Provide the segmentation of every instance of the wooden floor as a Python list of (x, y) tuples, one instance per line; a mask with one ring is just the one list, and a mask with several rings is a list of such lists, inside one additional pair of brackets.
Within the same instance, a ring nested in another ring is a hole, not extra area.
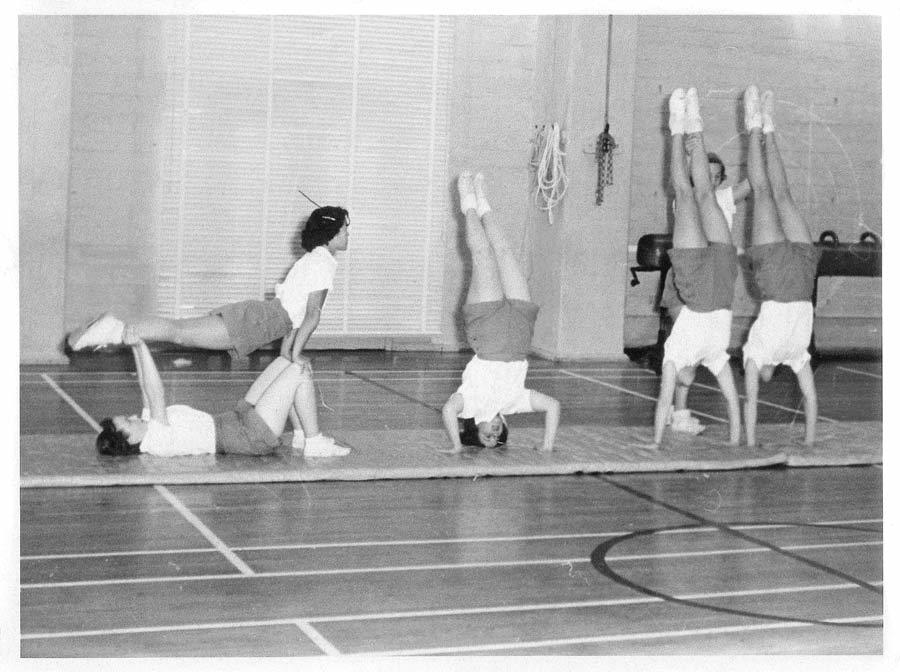
[[(846, 468), (774, 469), (719, 472), (185, 486), (21, 489), (21, 655), (25, 657), (466, 655), (879, 654), (883, 649), (882, 475), (881, 466)], [(321, 423), (326, 430), (440, 428), (439, 405), (457, 386), (465, 355), (321, 352), (315, 359)], [(90, 418), (136, 409), (140, 396), (132, 374), (98, 360), (95, 366), (21, 368), (21, 433), (88, 433)], [(564, 424), (650, 425), (658, 377), (630, 362), (532, 362), (529, 385), (561, 399)], [(822, 422), (882, 419), (881, 364), (875, 361), (822, 361), (816, 372)], [(170, 403), (186, 403), (215, 412), (227, 408), (255, 376), (253, 371), (202, 368), (202, 359), (191, 368), (164, 371)], [(764, 392), (761, 422), (802, 422), (799, 394), (790, 372), (780, 372)], [(712, 422), (726, 414), (712, 378), (702, 376), (689, 404)], [(515, 417), (513, 427), (539, 424), (540, 418)]]

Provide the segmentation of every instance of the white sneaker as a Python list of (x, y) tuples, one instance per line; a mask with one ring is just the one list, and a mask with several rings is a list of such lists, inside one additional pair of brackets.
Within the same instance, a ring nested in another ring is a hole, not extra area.
[(745, 90), (743, 100), (745, 125), (748, 132), (752, 131), (753, 129), (762, 127), (762, 117), (758, 87), (751, 85)]
[(684, 134), (685, 110), (685, 91), (681, 88), (677, 88), (672, 93), (669, 100), (669, 127), (671, 135)]
[(337, 445), (332, 437), (323, 436), (320, 432), (317, 436), (306, 438), (303, 453), (304, 457), (340, 457), (348, 455), (351, 452), (349, 448)]
[(484, 187), (484, 177), (481, 173), (477, 173), (473, 179), (473, 184), (474, 192), (476, 197), (477, 205), (476, 211), (479, 217), (483, 217), (486, 212), (490, 212), (491, 208), (486, 198)]
[(303, 431), (299, 429), (295, 429), (293, 433), (291, 445), (292, 449), (300, 451), (303, 451), (305, 447), (306, 441), (305, 435)]
[(100, 347), (108, 345), (121, 343), (125, 325), (122, 321), (108, 313), (88, 324), (80, 333), (77, 331), (70, 335), (69, 342), (73, 350), (79, 350), (89, 347)]
[(470, 172), (466, 171), (459, 174), (457, 183), (460, 201), (460, 209), (465, 214), (469, 209), (477, 211), (478, 203), (474, 190), (473, 179)]
[(685, 97), (685, 111), (684, 132), (687, 134), (699, 133), (703, 131), (703, 124), (699, 106), (699, 99), (697, 89), (692, 87), (687, 90)]
[(771, 90), (767, 90), (760, 96), (760, 101), (762, 125), (763, 134), (771, 133), (775, 131), (774, 116), (774, 95)]

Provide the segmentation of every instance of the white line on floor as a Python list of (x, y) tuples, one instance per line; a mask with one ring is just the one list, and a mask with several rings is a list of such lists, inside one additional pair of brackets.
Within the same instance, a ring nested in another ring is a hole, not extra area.
[[(802, 622), (780, 622), (774, 623), (669, 631), (662, 631), (561, 639), (542, 640), (526, 642), (515, 642), (466, 646), (371, 652), (360, 654), (347, 654), (352, 656), (365, 655), (391, 656), (400, 655), (420, 656), (425, 655), (456, 654), (474, 653), (481, 651), (503, 651), (597, 643), (676, 638), (780, 629), (812, 627), (817, 624)], [(878, 621), (883, 620), (883, 615), (829, 619), (823, 619), (831, 623), (845, 623)]]
[(875, 378), (882, 379), (882, 375), (850, 368), (849, 367), (837, 366), (836, 368), (852, 373)]
[[(646, 596), (565, 602), (458, 608), (318, 616), (306, 617), (302, 619), (289, 618), (155, 626), (145, 626), (113, 629), (36, 633), (22, 633), (21, 639), (42, 639), (154, 633), (175, 631), (208, 630), (285, 625), (296, 625), (301, 620), (308, 623), (328, 623), (399, 619), (426, 618), (450, 616), (589, 608), (655, 603), (662, 602), (662, 598)], [(674, 595), (675, 599), (686, 600), (715, 599), (797, 593), (860, 589), (859, 585), (852, 583), (841, 583), (804, 586), (796, 586)], [(884, 581), (871, 581), (870, 585), (882, 585)]]
[[(651, 401), (656, 402), (656, 397), (633, 391), (623, 387), (604, 382), (595, 378), (575, 373), (568, 370), (561, 369), (560, 372), (576, 378), (582, 379), (591, 382), (608, 387), (615, 390)], [(725, 423), (727, 420), (720, 417), (692, 410), (693, 415)]]
[[(792, 408), (763, 400), (764, 399), (758, 399), (758, 404), (767, 406), (790, 412), (799, 416), (805, 416), (802, 410), (798, 408)], [(719, 388), (700, 383), (695, 382), (694, 385), (701, 388), (714, 391), (719, 391)], [(840, 422), (839, 421), (822, 415), (821, 414), (817, 416), (819, 420), (834, 423)], [(738, 394), (740, 399), (745, 399), (745, 395)], [(696, 411), (691, 411), (692, 414), (697, 415)]]
[(55, 381), (46, 374), (41, 374), (41, 378), (56, 391), (58, 395), (72, 407), (78, 415), (82, 417), (98, 434), (101, 430), (100, 424), (86, 412), (63, 390), (59, 386)]
[[(231, 546), (233, 551), (310, 550), (337, 548), (422, 545), (523, 542), (532, 541), (614, 537), (631, 534), (633, 530), (619, 531), (541, 535), (490, 537), (447, 538), (401, 540), (376, 540), (353, 542), (333, 542), (243, 546)], [(136, 556), (190, 553), (206, 553), (217, 552), (217, 548), (202, 548), (172, 549), (150, 549), (146, 550), (30, 555), (24, 555), (19, 559), (31, 561), (101, 557)], [(730, 525), (729, 529), (740, 530), (768, 530), (812, 526), (842, 526), (860, 524), (876, 524), (884, 521), (880, 518), (812, 522), (801, 524), (778, 523)], [(714, 527), (688, 527), (659, 531), (656, 535), (690, 534), (697, 533), (720, 532), (722, 528)]]
[(341, 656), (340, 651), (333, 645), (306, 619), (295, 620), (296, 626), (326, 654), (332, 656)]
[[(253, 578), (274, 578), (389, 573), (395, 572), (501, 568), (512, 567), (566, 565), (590, 563), (590, 558), (580, 556), (572, 558), (545, 558), (522, 560), (473, 562), (465, 563), (441, 563), (399, 566), (382, 566), (278, 571), (251, 573)], [(245, 578), (234, 574), (214, 574), (210, 575), (188, 575), (49, 582), (43, 583), (21, 583), (21, 589), (32, 589), (178, 582), (220, 580)], [(607, 562), (650, 560), (665, 558), (718, 556), (763, 553), (772, 553), (772, 549), (755, 546), (751, 548), (625, 555), (606, 557)], [(881, 545), (883, 541), (868, 541), (780, 546), (780, 550), (817, 550)]]
[(216, 535), (172, 493), (164, 486), (155, 484), (154, 489), (162, 496), (190, 523), (223, 555), (245, 576), (251, 576), (256, 573), (242, 560)]

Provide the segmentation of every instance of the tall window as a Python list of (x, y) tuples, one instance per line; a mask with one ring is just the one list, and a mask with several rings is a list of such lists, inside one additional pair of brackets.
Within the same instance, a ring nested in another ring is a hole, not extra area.
[(318, 333), (346, 335), (434, 335), (440, 332), (443, 251), (440, 232), (448, 209), (447, 168), (448, 100), (452, 51), (452, 18), (389, 16), (378, 17), (328, 16), (207, 17), (193, 16), (166, 18), (167, 77), (162, 138), (162, 211), (158, 240), (158, 300), (161, 314), (179, 317), (199, 315), (225, 302), (269, 296), (300, 254), (299, 230), (313, 206), (297, 190), (301, 189), (319, 204), (342, 205), (351, 211), (350, 250), (339, 255), (339, 272), (324, 309)]

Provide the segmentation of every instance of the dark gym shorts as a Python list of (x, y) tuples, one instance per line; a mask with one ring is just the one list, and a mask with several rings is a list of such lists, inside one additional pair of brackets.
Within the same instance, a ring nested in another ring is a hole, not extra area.
[(531, 301), (505, 298), (501, 300), (466, 304), (462, 308), (468, 342), (480, 359), (497, 361), (516, 361), (526, 359), (531, 347), (534, 325), (540, 308)]
[(273, 453), (281, 444), (280, 440), (272, 431), (253, 407), (247, 401), (242, 399), (237, 404), (233, 410), (213, 416), (215, 428), (216, 454), (229, 454), (263, 455)]
[(692, 310), (696, 312), (709, 312), (721, 309), (731, 309), (734, 295), (734, 287), (738, 270), (736, 250), (732, 244), (711, 243), (707, 246), (699, 248), (672, 248), (669, 252), (673, 284), (679, 299)]
[(812, 244), (788, 241), (780, 241), (775, 243), (751, 246), (747, 251), (754, 279), (761, 293), (762, 299), (780, 302), (811, 301), (818, 264), (822, 250)]
[(265, 345), (290, 333), (293, 325), (289, 315), (278, 299), (266, 300), (249, 300), (224, 305), (211, 311), (211, 315), (219, 315), (223, 318), (233, 349), (239, 357), (244, 357)]

